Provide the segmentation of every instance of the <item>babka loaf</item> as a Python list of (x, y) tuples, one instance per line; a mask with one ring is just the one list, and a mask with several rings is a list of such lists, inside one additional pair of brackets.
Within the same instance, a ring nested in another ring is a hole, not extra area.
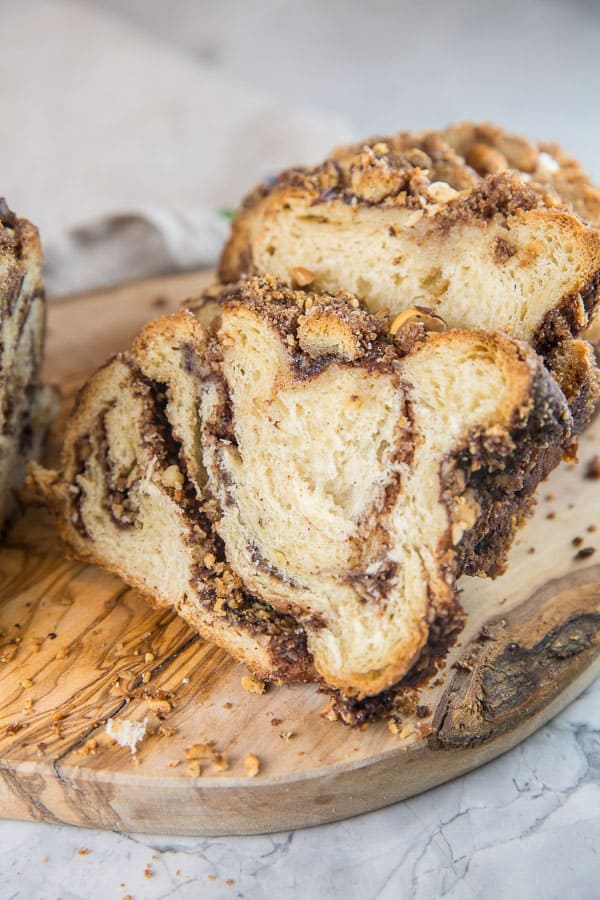
[(243, 201), (220, 261), (219, 276), (225, 283), (253, 273), (269, 273), (293, 286), (310, 286), (316, 290), (351, 290), (374, 312), (383, 310), (394, 316), (408, 307), (424, 306), (442, 317), (450, 328), (481, 328), (497, 330), (531, 344), (553, 367), (558, 346), (560, 365), (553, 369), (566, 394), (572, 399), (576, 431), (587, 422), (598, 400), (598, 377), (591, 348), (582, 343), (568, 344), (583, 334), (597, 304), (600, 279), (600, 233), (565, 205), (566, 201), (597, 222), (600, 212), (600, 194), (573, 163), (553, 148), (556, 157), (523, 139), (513, 138), (490, 126), (457, 126), (444, 132), (404, 133), (341, 149), (314, 169), (292, 169), (280, 175), (271, 186), (260, 185)]
[(348, 697), (372, 696), (396, 683), (415, 663), (433, 628), (450, 621), (458, 605), (455, 582), (462, 573), (494, 575), (501, 571), (514, 532), (528, 512), (537, 482), (557, 463), (572, 420), (564, 397), (536, 354), (524, 343), (484, 330), (427, 332), (422, 321), (407, 321), (390, 334), (387, 318), (371, 314), (354, 295), (296, 291), (269, 277), (256, 277), (221, 290), (218, 323), (208, 331), (189, 309), (147, 325), (129, 352), (112, 359), (83, 388), (66, 428), (61, 472), (34, 469), (34, 478), (56, 512), (64, 538), (78, 557), (110, 568), (157, 603), (172, 606), (207, 638), (224, 647), (264, 679), (317, 679)]
[(17, 217), (8, 207), (4, 199), (0, 199), (0, 532), (4, 529), (15, 506), (17, 496), (23, 480), (25, 458), (37, 456), (49, 403), (49, 396), (40, 386), (40, 368), (42, 359), (45, 325), (45, 304), (41, 273), (41, 252), (37, 230), (29, 221)]

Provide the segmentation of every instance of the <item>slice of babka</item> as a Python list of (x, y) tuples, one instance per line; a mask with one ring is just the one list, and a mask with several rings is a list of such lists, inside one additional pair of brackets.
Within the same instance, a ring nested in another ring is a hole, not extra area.
[(269, 273), (291, 285), (329, 291), (350, 290), (373, 312), (384, 311), (393, 317), (408, 307), (423, 306), (441, 316), (450, 328), (482, 328), (496, 330), (529, 343), (545, 357), (572, 403), (576, 430), (580, 430), (591, 415), (598, 398), (598, 377), (591, 348), (584, 343), (571, 343), (582, 336), (597, 305), (600, 276), (600, 232), (580, 218), (567, 204), (597, 220), (600, 194), (564, 156), (555, 157), (525, 139), (511, 138), (491, 126), (456, 126), (444, 132), (404, 133), (339, 149), (321, 165), (311, 169), (292, 169), (281, 174), (273, 184), (258, 186), (243, 203), (220, 261), (219, 274), (223, 282), (234, 281), (246, 274)]
[(50, 396), (39, 386), (45, 328), (45, 303), (41, 272), (41, 251), (37, 229), (27, 220), (16, 216), (8, 207), (4, 199), (0, 199), (0, 532), (5, 528), (14, 509), (23, 480), (25, 460), (38, 454), (50, 407)]
[(348, 696), (372, 696), (396, 683), (415, 663), (433, 627), (450, 620), (458, 607), (455, 583), (462, 572), (493, 575), (501, 571), (514, 532), (529, 511), (537, 482), (558, 462), (571, 419), (564, 397), (536, 354), (526, 344), (486, 331), (428, 332), (422, 320), (407, 321), (390, 333), (386, 318), (369, 313), (354, 295), (296, 291), (271, 278), (256, 277), (222, 290), (218, 325), (207, 331), (189, 309), (147, 325), (129, 352), (114, 359), (92, 377), (79, 397), (66, 430), (61, 472), (35, 471), (35, 478), (58, 515), (63, 535), (76, 555), (111, 569), (159, 603), (172, 606), (207, 638), (224, 647), (264, 679), (316, 679)]

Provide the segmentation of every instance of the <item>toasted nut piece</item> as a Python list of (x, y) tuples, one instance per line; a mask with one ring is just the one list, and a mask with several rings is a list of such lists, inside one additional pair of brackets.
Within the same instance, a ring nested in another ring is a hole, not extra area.
[(245, 774), (249, 777), (255, 777), (259, 773), (260, 769), (260, 761), (258, 757), (254, 754), (248, 754), (244, 760), (244, 768)]
[(171, 465), (163, 472), (163, 483), (167, 486), (181, 488), (184, 483), (184, 478), (180, 470), (177, 465)]
[(447, 182), (441, 181), (431, 182), (427, 189), (427, 192), (431, 200), (437, 203), (446, 203), (458, 196), (459, 192), (450, 186)]
[(300, 266), (292, 269), (291, 274), (292, 280), (294, 284), (300, 287), (304, 287), (310, 284), (315, 280), (316, 276), (314, 273), (305, 267)]
[(483, 143), (476, 143), (466, 156), (467, 163), (481, 175), (492, 174), (508, 168), (508, 162), (505, 156), (497, 150)]
[(424, 307), (416, 306), (408, 308), (397, 315), (389, 327), (389, 333), (395, 335), (398, 330), (410, 323), (422, 323), (427, 331), (443, 332), (447, 330), (447, 326), (444, 320), (430, 309)]
[(249, 675), (244, 675), (241, 680), (241, 685), (244, 690), (248, 692), (262, 694), (266, 691), (266, 684), (253, 676)]

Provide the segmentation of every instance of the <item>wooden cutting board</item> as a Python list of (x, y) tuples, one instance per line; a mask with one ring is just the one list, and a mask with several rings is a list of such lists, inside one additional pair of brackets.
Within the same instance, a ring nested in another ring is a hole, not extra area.
[[(464, 579), (462, 599), (468, 615), (467, 626), (440, 677), (424, 691), (419, 703), (432, 713), (420, 718), (408, 716), (395, 735), (382, 723), (357, 731), (320, 716), (327, 699), (312, 686), (276, 687), (261, 695), (242, 690), (240, 682), (245, 670), (212, 645), (204, 642), (173, 614), (152, 609), (137, 592), (97, 568), (67, 560), (51, 521), (42, 509), (31, 505), (14, 527), (0, 553), (0, 816), (125, 830), (196, 834), (257, 833), (330, 822), (411, 796), (481, 765), (524, 739), (572, 700), (600, 671), (600, 530), (600, 480), (584, 477), (588, 462), (600, 448), (600, 421), (595, 422), (581, 442), (579, 466), (565, 465), (541, 488), (536, 516), (519, 535), (507, 574), (496, 581)], [(151, 280), (50, 305), (47, 375), (61, 383), (67, 407), (80, 380), (112, 352), (125, 347), (143, 321), (175, 308), (181, 299), (198, 291), (211, 276), (205, 273)], [(148, 721), (148, 731), (135, 756), (112, 741), (104, 730), (106, 719)], [(212, 741), (230, 764), (224, 772), (207, 763), (198, 777), (185, 749)], [(245, 775), (244, 760), (249, 753), (258, 756), (261, 771), (253, 779)]]

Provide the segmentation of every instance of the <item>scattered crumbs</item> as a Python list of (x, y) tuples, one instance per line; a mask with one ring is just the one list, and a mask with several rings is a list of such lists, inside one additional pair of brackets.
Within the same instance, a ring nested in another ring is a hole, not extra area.
[(225, 882), (225, 883), (227, 886), (231, 886), (234, 884), (234, 880), (230, 878), (228, 878)]
[(30, 688), (33, 686), (33, 682), (31, 679), (27, 678), (20, 681), (20, 684), (22, 688)]
[(190, 680), (188, 677), (184, 677), (183, 679), (182, 677), (181, 683), (182, 685), (186, 685), (189, 684)]
[(401, 739), (405, 739), (413, 735), (415, 732), (414, 726), (410, 721), (404, 724), (399, 732), (399, 736)]
[(597, 531), (597, 527), (595, 524), (591, 524), (587, 527), (586, 531), (589, 533), (594, 533)]
[(69, 651), (67, 648), (63, 647), (57, 651), (56, 656), (55, 658), (58, 660), (67, 658), (69, 655)]
[(366, 731), (369, 727), (369, 722), (364, 722), (359, 726), (359, 730), (362, 732)]
[(142, 681), (146, 684), (150, 682), (151, 678), (151, 673), (147, 671), (142, 674)]
[(48, 634), (48, 638), (52, 640), (56, 639), (57, 637), (57, 633), (55, 632), (51, 632)]
[(32, 711), (33, 707), (33, 702), (31, 699), (27, 699), (24, 704), (23, 711), (26, 714)]
[(149, 663), (153, 661), (154, 661), (155, 657), (153, 653), (149, 652), (146, 652), (144, 658), (145, 663)]
[(390, 733), (395, 735), (399, 733), (399, 729), (398, 724), (396, 721), (390, 719), (387, 724), (388, 728), (388, 730)]
[(556, 513), (553, 511), (551, 511), (546, 514), (546, 519), (551, 520), (556, 518)]
[(158, 857), (156, 856), (158, 855), (153, 854), (151, 857), (152, 860), (155, 861), (156, 861)]
[(82, 848), (77, 850), (77, 854), (80, 856), (87, 856), (90, 852), (89, 848)]
[(292, 739), (296, 736), (296, 733), (292, 731), (287, 731), (289, 732), (280, 732), (279, 737), (284, 740), (288, 741)]
[(528, 548), (527, 553), (530, 555), (535, 554), (536, 550), (535, 551), (535, 547), (532, 546)]
[(266, 692), (266, 683), (250, 675), (244, 675), (241, 680), (241, 685), (244, 690), (248, 692), (262, 694)]
[(181, 760), (173, 760), (168, 763), (169, 768), (174, 768), (178, 767), (181, 763)]
[(217, 772), (221, 772), (225, 771), (229, 769), (229, 763), (228, 759), (226, 755), (221, 753), (217, 753), (212, 761), (212, 766)]
[(48, 862), (48, 857), (45, 856), (40, 859), (41, 863), (45, 863), (44, 864)]
[(575, 561), (586, 559), (592, 556), (596, 552), (594, 547), (589, 546), (580, 549), (575, 555), (574, 558)]
[(305, 751), (298, 751), (297, 754), (300, 758), (301, 757), (305, 755)]
[(551, 502), (555, 500), (556, 498), (554, 494), (553, 493), (549, 493), (544, 496), (545, 501)]
[(212, 873), (208, 874), (207, 878), (212, 881), (216, 880), (217, 876), (215, 875), (217, 874)]
[(260, 761), (255, 754), (250, 753), (245, 757), (244, 762), (244, 770), (247, 777), (254, 777), (259, 774), (260, 768)]
[(173, 737), (176, 733), (176, 729), (163, 724), (158, 727), (158, 733), (165, 737)]
[(172, 710), (172, 705), (167, 699), (149, 698), (148, 703), (151, 710), (155, 713), (158, 720), (162, 722)]
[(200, 777), (202, 773), (202, 768), (199, 762), (196, 760), (187, 764), (186, 770), (187, 774), (191, 777)]
[(210, 741), (208, 742), (195, 744), (185, 749), (184, 752), (186, 759), (191, 760), (211, 760), (215, 754), (215, 741)]
[(575, 508), (575, 504), (571, 502), (567, 506), (568, 509), (571, 510)]
[(152, 878), (154, 875), (154, 873), (150, 864), (148, 863), (145, 868), (144, 871), (144, 877), (148, 879)]
[(160, 295), (156, 296), (152, 302), (152, 306), (157, 309), (164, 309), (168, 304), (166, 297)]
[(332, 698), (325, 707), (321, 711), (320, 715), (328, 720), (333, 722), (338, 720), (338, 715), (334, 708), (335, 702)]
[(223, 708), (226, 710), (230, 710), (233, 709), (233, 705), (231, 702), (227, 702), (223, 704)]
[(585, 478), (595, 480), (600, 479), (600, 456), (594, 455), (588, 462), (585, 468), (584, 475)]
[(271, 719), (271, 725), (275, 727), (279, 726), (282, 722), (284, 720), (275, 717)]
[(85, 742), (83, 746), (78, 749), (78, 754), (85, 757), (92, 755), (96, 753), (98, 748), (98, 741), (94, 738), (90, 738)]
[(41, 644), (36, 641), (32, 643), (31, 648), (31, 649), (33, 653), (39, 653), (41, 650)]
[(580, 536), (576, 536), (572, 541), (573, 546), (578, 547), (579, 547), (584, 543), (584, 539)]

